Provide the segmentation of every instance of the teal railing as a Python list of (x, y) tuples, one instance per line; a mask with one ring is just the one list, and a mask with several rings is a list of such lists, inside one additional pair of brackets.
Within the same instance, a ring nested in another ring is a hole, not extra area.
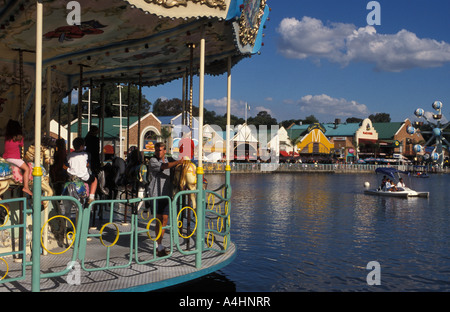
[[(200, 185), (196, 190), (182, 191), (177, 193), (173, 199), (166, 197), (157, 197), (105, 200), (96, 200), (87, 207), (82, 207), (81, 203), (71, 196), (59, 196), (41, 197), (42, 201), (58, 202), (63, 201), (75, 204), (76, 218), (61, 214), (57, 214), (49, 218), (41, 228), (40, 242), (35, 241), (37, 236), (34, 232), (31, 246), (40, 246), (40, 254), (45, 251), (54, 256), (64, 255), (65, 259), (70, 258), (69, 264), (59, 272), (43, 273), (39, 269), (33, 268), (32, 272), (39, 271), (39, 279), (56, 277), (68, 274), (80, 260), (82, 270), (88, 271), (111, 270), (130, 267), (135, 263), (144, 265), (172, 256), (176, 248), (183, 255), (195, 255), (195, 263), (197, 268), (201, 268), (202, 252), (210, 250), (220, 253), (226, 252), (230, 238), (231, 191), (228, 171), (226, 184), (215, 190), (203, 190)], [(32, 261), (36, 253), (35, 249), (29, 258), (26, 251), (26, 239), (24, 239), (18, 251), (0, 252), (0, 284), (16, 281), (24, 280), (27, 267), (39, 264), (44, 260)], [(143, 260), (143, 253), (139, 238), (144, 236), (153, 241), (157, 240), (159, 234), (152, 231), (158, 221), (155, 217), (156, 213), (155, 208), (156, 199), (167, 198), (170, 204), (169, 222), (164, 229), (169, 233), (164, 237), (170, 241), (170, 254), (160, 258), (156, 254), (156, 244), (154, 244), (149, 257)], [(42, 240), (42, 230), (52, 222), (56, 222), (59, 221), (59, 226), (64, 227), (63, 231), (68, 246), (63, 251), (53, 252)], [(100, 241), (105, 250), (105, 254), (101, 261), (102, 265), (88, 266), (88, 242), (93, 240)], [(95, 205), (102, 205), (107, 213), (106, 220), (99, 229), (92, 231), (89, 226), (92, 221), (92, 210)], [(111, 254), (120, 238), (121, 246), (127, 245), (127, 262), (119, 264), (111, 262)], [(129, 225), (124, 226), (117, 221), (117, 212), (115, 208), (119, 205), (127, 205), (132, 211)], [(13, 256), (22, 258), (22, 275), (13, 277), (8, 276), (9, 262)], [(22, 236), (26, 236), (26, 222), (6, 226), (6, 221), (0, 225), (0, 231), (22, 231)], [(26, 208), (28, 203), (26, 198), (0, 200), (0, 208), (5, 207), (10, 203), (19, 202)], [(180, 242), (181, 238), (193, 241), (193, 246), (187, 250), (183, 250)], [(103, 233), (108, 229), (109, 234), (115, 230), (115, 238), (107, 243), (103, 240)], [(191, 204), (183, 204), (191, 194), (195, 195), (197, 208), (193, 209)], [(33, 209), (25, 208), (23, 212), (23, 220), (33, 214)], [(33, 291), (40, 291), (39, 285), (33, 284)], [(192, 217), (191, 222), (186, 221), (189, 213)], [(145, 207), (150, 203), (154, 203), (150, 209)]]

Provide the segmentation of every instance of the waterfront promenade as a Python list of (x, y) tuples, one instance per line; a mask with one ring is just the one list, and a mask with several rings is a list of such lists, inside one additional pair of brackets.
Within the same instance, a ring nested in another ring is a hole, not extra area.
[[(323, 164), (301, 163), (231, 163), (231, 173), (270, 173), (274, 172), (281, 173), (291, 173), (295, 172), (302, 173), (336, 173), (340, 174), (351, 173), (374, 173), (376, 168), (383, 167), (393, 167), (403, 171), (419, 171), (431, 173), (450, 173), (450, 167), (440, 168), (430, 168), (420, 167), (420, 169), (411, 165), (398, 165), (376, 164)], [(208, 163), (204, 165), (204, 173), (223, 173), (225, 165), (224, 163)]]

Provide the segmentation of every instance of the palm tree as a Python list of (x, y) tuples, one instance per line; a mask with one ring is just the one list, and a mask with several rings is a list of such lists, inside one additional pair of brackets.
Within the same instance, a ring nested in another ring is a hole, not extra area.
[(288, 136), (289, 142), (292, 146), (292, 159), (294, 158), (295, 146), (299, 141), (299, 138), (301, 137), (293, 138), (292, 138)]

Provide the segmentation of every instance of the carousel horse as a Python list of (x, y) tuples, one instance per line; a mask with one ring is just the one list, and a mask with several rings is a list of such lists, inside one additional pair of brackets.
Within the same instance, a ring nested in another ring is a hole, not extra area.
[(115, 157), (110, 164), (105, 165), (103, 168), (105, 175), (105, 190), (107, 189), (109, 193), (111, 199), (115, 199), (120, 186), (124, 186), (126, 183), (126, 179), (125, 175), (126, 165), (125, 161), (119, 157)]
[[(23, 177), (21, 169), (14, 165), (8, 162), (2, 158), (0, 158), (0, 199), (2, 194), (6, 192), (10, 186), (16, 186), (23, 185)], [(41, 181), (42, 191), (44, 192), (44, 196), (51, 196), (55, 193), (50, 185), (50, 181), (49, 176), (45, 167), (46, 164), (47, 167), (53, 163), (53, 155), (52, 148), (42, 145), (41, 148), (41, 157), (44, 166), (42, 167), (43, 175)], [(31, 145), (25, 154), (24, 159), (30, 167), (30, 171), (29, 182), (31, 187), (33, 182), (33, 178), (32, 173), (34, 165), (32, 161), (34, 158), (35, 149), (34, 145)], [(48, 202), (46, 200), (43, 204), (46, 209), (48, 206)]]
[[(131, 187), (131, 193), (141, 199), (145, 197), (150, 175), (147, 175), (148, 169), (147, 164), (142, 161), (141, 155), (137, 149), (131, 148), (128, 154), (126, 167), (125, 171), (126, 185)], [(141, 202), (136, 206), (138, 211), (145, 203)]]
[[(173, 195), (180, 191), (187, 190), (196, 190), (197, 184), (196, 165), (192, 162), (185, 156), (183, 163), (176, 166), (174, 170), (172, 183), (173, 185)], [(192, 193), (188, 195), (193, 209), (196, 209), (196, 202), (195, 195), (196, 194)]]
[[(107, 164), (103, 166), (97, 175), (97, 179), (98, 183), (96, 195), (97, 195), (102, 199), (109, 198), (114, 200), (118, 190), (118, 186), (121, 185), (125, 169), (125, 162), (121, 159), (116, 157), (111, 164)], [(85, 182), (76, 177), (69, 177), (68, 181), (65, 182), (63, 186), (62, 195), (65, 195), (73, 197), (79, 201), (84, 206), (87, 202), (89, 195), (89, 185)], [(92, 226), (94, 226), (95, 220), (95, 215), (97, 211), (99, 207), (98, 216), (101, 221), (103, 218), (103, 207), (95, 204), (92, 208)], [(67, 216), (70, 214), (73, 204), (69, 202), (64, 201), (64, 206)]]

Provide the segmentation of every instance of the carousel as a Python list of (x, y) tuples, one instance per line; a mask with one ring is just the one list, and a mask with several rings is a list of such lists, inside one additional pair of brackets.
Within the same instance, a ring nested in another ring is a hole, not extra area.
[[(178, 284), (209, 274), (229, 264), (236, 257), (236, 248), (230, 237), (231, 204), (230, 165), (230, 137), (226, 138), (226, 164), (223, 185), (211, 191), (204, 182), (202, 143), (199, 147), (195, 164), (187, 159), (177, 171), (180, 175), (173, 196), (148, 197), (145, 191), (149, 182), (147, 165), (141, 160), (131, 166), (128, 160), (116, 159), (111, 168), (102, 170), (98, 177), (98, 195), (94, 201), (86, 201), (86, 186), (75, 181), (64, 182), (62, 193), (56, 192), (54, 183), (48, 173), (53, 162), (55, 143), (49, 136), (51, 119), (56, 119), (64, 98), (77, 107), (77, 116), (69, 116), (66, 145), (61, 149), (69, 149), (71, 120), (82, 120), (82, 93), (85, 88), (102, 88), (105, 83), (112, 82), (125, 87), (134, 85), (139, 88), (156, 86), (180, 79), (185, 110), (183, 121), (187, 128), (192, 127), (193, 92), (198, 90), (199, 124), (197, 141), (202, 142), (205, 75), (226, 75), (228, 125), (230, 123), (231, 69), (242, 60), (259, 53), (262, 46), (263, 28), (270, 12), (265, 0), (97, 0), (61, 1), (2, 0), (0, 4), (0, 126), (2, 147), (8, 120), (20, 122), (24, 139), (22, 157), (30, 166), (29, 181), (33, 196), (22, 193), (24, 179), (19, 169), (0, 157), (0, 292), (26, 291), (148, 291)], [(162, 224), (155, 211), (156, 202), (161, 199), (168, 200), (170, 209), (167, 226)], [(78, 103), (72, 103), (71, 92), (78, 90)], [(126, 197), (107, 196), (114, 191), (126, 193)], [(102, 219), (95, 220), (95, 210), (103, 211)], [(157, 247), (164, 243), (167, 252), (162, 255)], [(82, 135), (81, 122), (77, 122), (77, 137)], [(194, 76), (198, 76), (198, 86), (193, 86)], [(107, 181), (116, 183), (107, 189)], [(137, 144), (138, 153), (145, 148)], [(133, 175), (125, 171), (132, 167)], [(101, 102), (102, 111), (107, 103)]]

